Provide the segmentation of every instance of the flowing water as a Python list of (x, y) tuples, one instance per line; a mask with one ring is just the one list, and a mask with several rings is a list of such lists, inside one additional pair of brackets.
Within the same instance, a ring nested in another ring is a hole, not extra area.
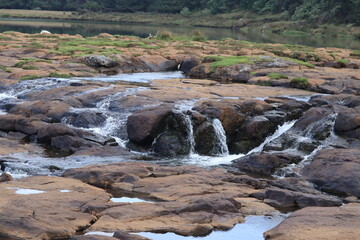
[[(0, 93), (0, 104), (1, 114), (6, 114), (5, 108), (8, 104), (26, 101), (26, 97), (32, 94), (82, 81), (105, 82), (134, 82), (149, 83), (156, 79), (163, 79), (182, 78), (186, 77), (180, 72), (159, 72), (157, 73), (145, 73), (123, 74), (104, 77), (63, 79), (47, 78), (26, 81), (22, 81), (16, 84), (10, 86), (4, 87)], [(244, 154), (233, 155), (229, 153), (225, 131), (219, 119), (212, 119), (211, 122), (215, 131), (215, 135), (216, 143), (214, 147), (216, 153), (215, 156), (204, 156), (200, 155), (195, 152), (195, 143), (192, 123), (189, 115), (183, 113), (189, 112), (197, 102), (205, 99), (193, 99), (189, 100), (183, 100), (175, 103), (174, 106), (183, 116), (187, 126), (189, 140), (191, 148), (190, 155), (181, 157), (157, 160), (156, 163), (167, 165), (182, 165), (187, 164), (201, 166), (214, 166), (222, 164), (230, 164), (231, 161), (244, 156)], [(16, 177), (23, 177), (28, 175), (41, 174), (54, 174), (48, 171), (51, 166), (56, 166), (63, 170), (73, 167), (80, 167), (91, 164), (98, 163), (109, 163), (135, 159), (127, 156), (122, 157), (70, 156), (62, 158), (50, 158), (40, 155), (32, 155), (28, 153), (17, 153), (2, 157), (7, 160), (6, 167), (7, 171), (10, 171)], [(110, 107), (113, 102), (148, 89), (148, 87), (133, 87), (107, 97), (98, 102), (94, 108), (76, 108), (70, 109), (70, 113), (78, 114), (84, 112), (89, 112), (101, 114), (106, 120), (99, 126), (81, 129), (93, 132), (100, 135), (113, 137), (121, 147), (125, 147), (128, 140), (126, 132), (126, 126), (127, 118), (135, 111), (147, 107), (156, 105), (141, 106), (130, 108), (125, 108), (120, 111), (113, 111)], [(262, 152), (265, 145), (278, 138), (290, 129), (295, 123), (295, 121), (285, 123), (279, 127), (272, 135), (268, 136), (262, 144), (252, 150), (248, 154)], [(110, 89), (113, 86), (109, 86), (80, 92), (75, 95), (77, 96), (95, 91)], [(62, 122), (71, 126), (71, 118), (67, 116), (62, 119)], [(309, 99), (301, 97), (289, 96), (295, 99), (306, 101)], [(146, 156), (145, 152), (138, 155)], [(21, 161), (21, 159), (26, 159), (26, 161)], [(67, 163), (63, 163), (65, 158)]]
[[(232, 240), (264, 240), (263, 233), (275, 227), (285, 219), (286, 215), (277, 215), (275, 216), (249, 216), (245, 218), (245, 222), (237, 225), (231, 229), (227, 231), (215, 231), (210, 234), (206, 236), (202, 237), (181, 236), (173, 233), (166, 233), (164, 234), (147, 232), (135, 233), (141, 236), (156, 240), (217, 240), (221, 239)], [(95, 235), (108, 236), (112, 236), (115, 234), (112, 232), (89, 232), (84, 235)]]
[[(110, 157), (84, 156), (50, 157), (39, 154), (31, 154), (26, 153), (16, 153), (0, 157), (7, 162), (0, 164), (16, 178), (35, 175), (58, 175), (68, 168), (75, 168), (93, 164), (105, 164), (124, 161), (135, 161), (142, 156), (147, 157), (148, 153), (129, 153), (129, 156), (125, 155)], [(3, 109), (0, 114), (6, 114), (6, 105), (27, 101), (27, 96), (46, 90), (69, 85), (74, 82), (85, 81), (113, 82), (120, 81), (138, 81), (144, 83), (149, 83), (155, 79), (166, 79), (184, 77), (179, 71), (170, 73), (155, 73), (129, 74), (98, 78), (56, 79), (48, 78), (25, 81), (1, 89), (0, 96), (0, 109)], [(182, 114), (186, 124), (191, 150), (188, 156), (158, 160), (153, 162), (165, 165), (179, 165), (216, 166), (222, 164), (230, 164), (232, 160), (245, 156), (244, 154), (234, 155), (229, 154), (225, 131), (219, 119), (212, 119), (211, 122), (215, 131), (216, 144), (214, 148), (218, 149), (216, 156), (202, 156), (196, 153), (193, 127), (189, 113), (197, 102), (205, 99), (192, 99), (174, 103), (176, 111)], [(128, 116), (135, 111), (148, 106), (140, 106), (112, 112), (111, 104), (115, 101), (148, 89), (148, 87), (139, 86), (127, 89), (126, 91), (110, 95), (100, 101), (92, 108), (73, 108), (69, 113), (93, 112), (101, 114), (106, 118), (103, 124), (96, 127), (82, 129), (106, 136), (114, 137), (121, 147), (125, 147), (128, 140), (126, 134), (126, 124)], [(267, 217), (263, 216), (248, 216), (244, 224), (239, 224), (229, 231), (225, 232), (214, 232), (208, 236), (202, 238), (184, 237), (169, 233), (165, 234), (139, 233), (143, 236), (158, 240), (164, 239), (171, 240), (213, 240), (222, 238), (227, 239), (242, 239), (238, 236), (245, 236), (243, 239), (250, 240), (263, 240), (263, 232), (274, 227), (283, 220), (284, 216)], [(309, 162), (314, 155), (322, 148), (330, 147), (337, 137), (332, 131), (329, 137), (322, 141), (320, 145), (298, 164), (289, 166), (276, 173), (276, 177), (281, 177), (296, 171)], [(270, 136), (261, 144), (246, 154), (261, 153), (268, 144), (279, 139), (290, 131), (296, 122), (295, 120), (283, 124)], [(324, 122), (310, 125), (303, 134), (303, 138), (312, 138), (312, 130)], [(35, 189), (17, 189), (18, 194), (42, 194)], [(131, 202), (144, 201), (139, 199), (112, 198), (113, 202)], [(323, 121), (333, 125), (335, 116), (331, 116)], [(71, 124), (69, 117), (63, 117), (62, 122), (66, 124)], [(96, 90), (88, 90), (76, 94), (79, 96)], [(105, 90), (111, 86), (98, 89), (97, 90)], [(305, 102), (309, 99), (300, 98)], [(53, 171), (54, 165), (58, 170)], [(63, 190), (65, 194), (67, 190)]]
[(245, 32), (239, 30), (199, 27), (164, 26), (144, 24), (135, 24), (107, 22), (93, 21), (72, 21), (50, 20), (28, 19), (10, 19), (2, 18), (0, 21), (0, 32), (9, 31), (15, 31), (27, 33), (39, 33), (43, 30), (47, 30), (53, 33), (74, 35), (79, 34), (85, 37), (97, 35), (103, 33), (138, 36), (143, 38), (149, 36), (149, 33), (155, 34), (156, 32), (165, 30), (180, 34), (186, 34), (195, 30), (203, 32), (209, 40), (219, 40), (227, 38), (232, 38), (247, 41), (265, 43), (276, 43), (297, 44), (318, 47), (334, 47), (360, 49), (360, 41), (347, 38), (332, 38), (313, 35), (299, 36), (289, 36), (280, 34), (257, 31), (252, 30)]

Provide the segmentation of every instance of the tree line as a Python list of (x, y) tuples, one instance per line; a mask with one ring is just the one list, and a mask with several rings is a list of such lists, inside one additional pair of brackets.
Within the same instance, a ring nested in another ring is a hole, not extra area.
[(86, 10), (108, 12), (144, 12), (175, 13), (190, 14), (194, 12), (201, 12), (205, 14), (213, 14), (226, 13), (241, 10), (247, 10), (262, 14), (270, 13), (273, 14), (281, 14), (291, 20), (301, 20), (305, 19), (309, 21), (324, 23), (332, 22), (335, 23), (348, 23), (360, 25), (360, 0), (259, 0), (50, 0), (12, 0), (10, 1), (0, 1), (0, 8), (23, 9), (36, 9), (66, 11), (81, 11)]

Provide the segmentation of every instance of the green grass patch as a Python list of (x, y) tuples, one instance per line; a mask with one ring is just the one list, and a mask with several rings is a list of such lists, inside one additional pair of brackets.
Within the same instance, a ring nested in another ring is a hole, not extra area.
[(29, 76), (24, 76), (20, 78), (20, 81), (29, 80), (31, 80), (41, 78), (41, 76), (35, 75), (31, 75)]
[(299, 65), (305, 66), (309, 68), (314, 68), (316, 67), (312, 64), (311, 63), (296, 59), (284, 57), (282, 57), (282, 59), (295, 63)]
[(254, 64), (254, 58), (247, 56), (226, 56), (228, 57), (220, 56), (210, 56), (206, 58), (213, 58), (214, 62), (212, 62), (210, 66), (212, 71), (215, 71), (215, 69), (222, 67), (235, 65), (236, 64)]
[(339, 59), (335, 61), (337, 61), (337, 62), (345, 65), (349, 64), (349, 60), (345, 59)]
[(196, 30), (186, 34), (176, 34), (170, 31), (162, 31), (157, 34), (156, 39), (164, 41), (194, 41), (203, 42), (207, 41), (207, 38), (203, 32)]
[(22, 69), (27, 70), (38, 70), (40, 69), (36, 66), (30, 65), (26, 66), (23, 66)]
[(13, 41), (14, 39), (10, 37), (6, 36), (0, 35), (0, 41)]
[(23, 46), (26, 47), (34, 49), (38, 49), (45, 48), (43, 44), (36, 42), (32, 42), (26, 45)]
[(71, 55), (69, 56), (76, 54), (74, 53), (85, 52), (91, 52), (90, 54), (92, 53), (93, 49), (87, 47), (79, 46), (58, 46), (53, 50), (49, 52), (54, 53), (60, 55)]
[(290, 81), (290, 84), (292, 87), (304, 89), (308, 88), (310, 84), (309, 83), (307, 78), (295, 78)]
[(18, 32), (12, 31), (6, 31), (2, 33), (2, 34), (15, 36), (16, 34), (17, 36)]
[(307, 46), (302, 45), (290, 44), (284, 44), (285, 47), (290, 50), (297, 51), (312, 52), (316, 49), (315, 48)]
[(144, 43), (140, 41), (120, 40), (113, 40), (105, 38), (87, 38), (85, 39), (78, 39), (68, 40), (65, 42), (61, 43), (61, 45), (66, 46), (110, 46), (126, 48), (133, 47), (146, 47), (148, 46)]
[(322, 59), (321, 58), (320, 56), (316, 54), (311, 52), (299, 51), (294, 51), (292, 54), (291, 58), (297, 59), (300, 60), (307, 62), (310, 61), (314, 61), (318, 62)]
[(32, 62), (46, 62), (51, 63), (51, 61), (46, 59), (29, 58), (20, 58), (21, 61), (20, 61), (13, 66), (14, 67), (19, 68), (23, 68), (25, 64)]
[(4, 66), (0, 66), (0, 70), (5, 71), (3, 72), (11, 73), (12, 71), (6, 67)]
[(288, 76), (282, 74), (276, 73), (270, 73), (266, 76), (268, 76), (272, 79), (274, 80), (281, 79), (288, 79)]
[(34, 34), (26, 36), (28, 38), (57, 38), (57, 39), (60, 37), (55, 35), (41, 34)]
[(49, 74), (49, 77), (58, 78), (71, 78), (72, 76), (68, 74), (61, 74), (54, 72), (53, 72)]
[(357, 50), (351, 53), (350, 52), (350, 56), (356, 57), (360, 57), (360, 50)]

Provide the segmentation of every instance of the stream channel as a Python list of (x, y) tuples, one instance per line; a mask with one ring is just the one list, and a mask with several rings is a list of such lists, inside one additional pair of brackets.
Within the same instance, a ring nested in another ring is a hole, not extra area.
[[(96, 107), (86, 108), (72, 108), (72, 112), (79, 112), (83, 111), (100, 113), (107, 118), (100, 126), (81, 129), (105, 136), (114, 138), (120, 147), (125, 147), (128, 141), (126, 130), (127, 118), (134, 112), (146, 107), (160, 105), (161, 103), (145, 106), (126, 108), (115, 112), (111, 106), (113, 102), (123, 98), (149, 89), (152, 80), (159, 79), (170, 79), (187, 78), (180, 72), (159, 72), (157, 73), (146, 73), (124, 74), (106, 77), (61, 79), (48, 78), (24, 81), (0, 89), (0, 114), (7, 114), (7, 106), (27, 101), (28, 95), (55, 88), (74, 85), (80, 82), (104, 82), (133, 84), (137, 87), (128, 88), (124, 91), (109, 96), (96, 103)], [(60, 175), (64, 170), (94, 164), (105, 164), (123, 161), (136, 161), (141, 158), (146, 159), (151, 153), (132, 152), (131, 157), (123, 156), (100, 157), (96, 156), (56, 156), (49, 154), (32, 154), (25, 152), (0, 156), (2, 170), (8, 172), (16, 178), (37, 175)], [(256, 240), (263, 239), (263, 232), (272, 228), (278, 224), (284, 219), (284, 215), (271, 217), (261, 216), (250, 216), (246, 218), (246, 223), (238, 225), (228, 232), (215, 232), (205, 238), (182, 237), (170, 233), (163, 235), (145, 233), (141, 235), (157, 240), (166, 239), (183, 239), (187, 240), (196, 239), (202, 240), (227, 239), (237, 239)], [(191, 153), (187, 156), (172, 158), (151, 158), (147, 161), (169, 166), (192, 165), (204, 167), (219, 166), (225, 166), (235, 159), (245, 156), (244, 154), (236, 155), (230, 154), (226, 143), (226, 135), (221, 123), (218, 119), (213, 119), (212, 123), (215, 130), (219, 152), (214, 156), (201, 156), (194, 151), (194, 140), (190, 139)], [(333, 133), (314, 150), (310, 154), (306, 155), (300, 163), (291, 165), (278, 171), (274, 177), (279, 178), (293, 174), (310, 160), (313, 155), (321, 149), (327, 146), (337, 138)], [(264, 142), (246, 154), (260, 153), (266, 145), (277, 140), (282, 136), (290, 131), (297, 120), (293, 120), (280, 125), (274, 133), (266, 138)], [(181, 112), (190, 111), (197, 102), (205, 99), (194, 99), (185, 101), (179, 101), (174, 104), (176, 111)], [(311, 138), (311, 128), (316, 128), (316, 125), (309, 125), (306, 133), (286, 151), (297, 151), (297, 147), (302, 140)], [(193, 138), (192, 125), (191, 120), (187, 121), (189, 138)], [(300, 97), (286, 96), (301, 101), (308, 101), (310, 96)], [(78, 96), (93, 91), (103, 90), (104, 88), (90, 90), (76, 93)], [(75, 128), (65, 116), (61, 122)], [(332, 119), (327, 119), (329, 126), (333, 125), (334, 117), (329, 117)]]

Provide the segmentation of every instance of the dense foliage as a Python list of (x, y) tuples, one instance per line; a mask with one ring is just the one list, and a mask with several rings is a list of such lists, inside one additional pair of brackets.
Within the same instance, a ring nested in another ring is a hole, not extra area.
[(13, 0), (11, 1), (0, 1), (0, 8), (59, 10), (80, 11), (84, 10), (99, 11), (133, 12), (138, 11), (148, 12), (177, 13), (190, 14), (193, 12), (201, 12), (205, 14), (210, 14), (225, 13), (240, 10), (248, 10), (263, 14), (268, 13), (277, 14), (281, 13), (284, 18), (295, 20), (305, 19), (310, 21), (323, 23), (327, 22), (342, 23), (351, 23), (360, 25), (360, 0), (259, 0), (54, 0), (50, 1), (46, 0)]

